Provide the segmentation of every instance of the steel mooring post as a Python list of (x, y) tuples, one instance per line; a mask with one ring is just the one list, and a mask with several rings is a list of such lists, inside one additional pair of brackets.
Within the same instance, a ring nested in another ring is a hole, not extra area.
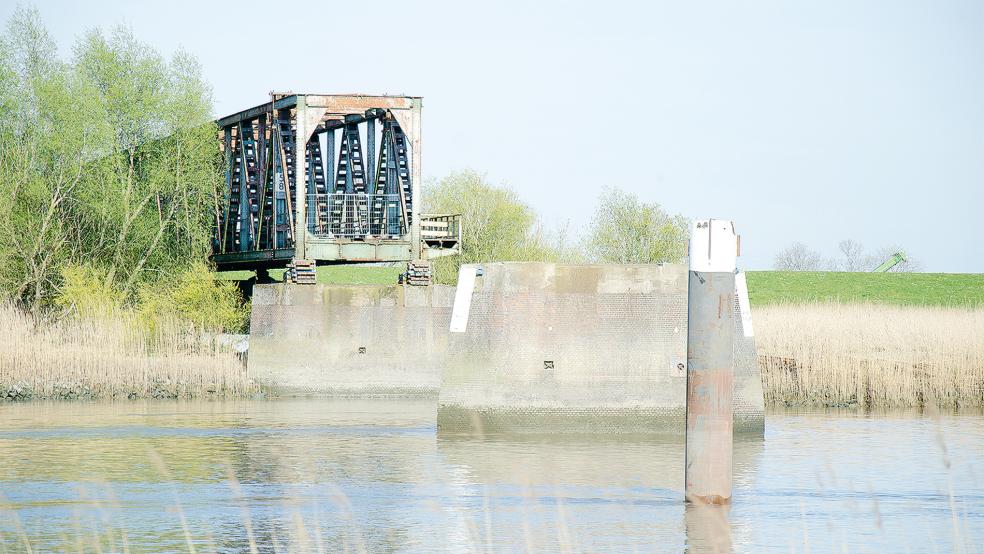
[(732, 494), (733, 405), (732, 400), (734, 376), (733, 359), (735, 275), (738, 239), (731, 220), (698, 220), (693, 224), (689, 249), (687, 368), (685, 488), (687, 501), (711, 504), (725, 504), (730, 502)]

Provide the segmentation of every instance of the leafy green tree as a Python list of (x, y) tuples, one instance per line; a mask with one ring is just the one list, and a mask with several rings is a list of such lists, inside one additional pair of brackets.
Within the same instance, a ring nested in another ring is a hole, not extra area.
[(686, 243), (689, 236), (689, 222), (684, 216), (667, 214), (659, 204), (642, 202), (634, 195), (615, 188), (606, 188), (600, 198), (585, 240), (585, 250), (590, 260), (601, 263), (613, 263), (632, 264), (679, 262), (686, 258)]
[(210, 93), (193, 58), (181, 52), (169, 63), (133, 37), (126, 29), (118, 28), (109, 39), (97, 31), (90, 32), (76, 47), (75, 66), (81, 81), (94, 93), (96, 127), (110, 131), (102, 137), (105, 150), (87, 171), (88, 185), (79, 199), (87, 246), (106, 267), (111, 281), (118, 282), (124, 294), (132, 293), (136, 283), (181, 270), (204, 256), (208, 247), (212, 194), (221, 177), (215, 126), (210, 123), (211, 104)]
[(36, 306), (53, 294), (60, 277), (60, 267), (75, 255), (72, 242), (73, 226), (64, 216), (65, 210), (82, 181), (85, 147), (91, 138), (85, 115), (88, 104), (69, 68), (57, 59), (55, 45), (41, 24), (35, 11), (19, 8), (10, 20), (0, 42), (0, 190), (0, 289), (3, 293)]
[(485, 176), (474, 171), (468, 170), (453, 173), (425, 188), (424, 208), (426, 213), (443, 214), (461, 214), (463, 222), (462, 255), (436, 259), (434, 266), (435, 278), (438, 282), (455, 283), (458, 267), (464, 263), (476, 263), (498, 261), (551, 261), (559, 258), (558, 248), (544, 236), (533, 209), (521, 201), (514, 190), (490, 184)]
[(221, 181), (221, 160), (216, 141), (217, 128), (211, 121), (211, 92), (194, 57), (180, 52), (168, 61), (139, 41), (123, 26), (107, 36), (94, 29), (77, 42), (71, 62), (60, 61), (54, 44), (34, 10), (20, 8), (14, 13), (0, 41), (0, 295), (13, 298), (35, 309), (53, 302), (68, 275), (81, 275), (63, 269), (87, 265), (86, 275), (100, 275), (108, 290), (118, 291), (123, 302), (132, 301), (141, 285), (177, 277), (207, 258), (214, 192)]

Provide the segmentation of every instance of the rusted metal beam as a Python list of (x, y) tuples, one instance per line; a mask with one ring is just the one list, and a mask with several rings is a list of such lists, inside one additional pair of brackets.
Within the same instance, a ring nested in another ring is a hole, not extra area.
[(350, 95), (304, 95), (306, 106), (324, 108), (328, 114), (357, 114), (371, 108), (383, 108), (395, 110), (410, 110), (414, 108), (415, 102), (419, 102), (419, 98), (414, 97), (394, 96)]
[(733, 411), (732, 398), (734, 375), (733, 363), (735, 274), (738, 240), (731, 220), (696, 220), (692, 229), (689, 251), (690, 260), (688, 304), (685, 490), (687, 501), (708, 504), (725, 504), (730, 502), (732, 494)]
[[(383, 109), (411, 110), (416, 99), (412, 97), (355, 96), (300, 95), (304, 97), (306, 107), (326, 107), (326, 113), (333, 115), (361, 115), (367, 118), (371, 117), (378, 118), (383, 116)], [(271, 112), (275, 109), (296, 108), (299, 96), (291, 95), (244, 110), (216, 120), (217, 127), (223, 128), (235, 125), (245, 121), (251, 121)]]

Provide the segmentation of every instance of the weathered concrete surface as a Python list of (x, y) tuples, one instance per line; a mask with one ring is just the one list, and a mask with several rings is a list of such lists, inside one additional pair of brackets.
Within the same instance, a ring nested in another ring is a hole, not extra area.
[(754, 336), (745, 336), (738, 303), (740, 299), (736, 298), (735, 308), (734, 363), (734, 381), (733, 404), (734, 430), (740, 432), (751, 432), (760, 433), (764, 432), (764, 397), (760, 370)]
[[(686, 266), (556, 266), (552, 264), (488, 264), (476, 283), (466, 334), (448, 334), (454, 287), (258, 285), (254, 291), (248, 369), (252, 378), (282, 395), (436, 396), (444, 374), (445, 384), (440, 400), (440, 422), (443, 432), (547, 431), (609, 433), (683, 434), (686, 387)], [(744, 337), (737, 316), (734, 402), (736, 431), (763, 429), (762, 392), (753, 339)], [(544, 361), (554, 361), (554, 370), (544, 369)]]
[[(654, 433), (683, 434), (686, 390), (687, 265), (577, 266), (538, 263), (482, 264), (484, 275), (476, 280), (466, 332), (452, 335), (439, 398), (438, 426), (441, 433)], [(736, 340), (735, 429), (743, 431), (761, 431), (763, 418), (763, 403), (753, 343)]]
[(436, 396), (447, 350), (452, 287), (289, 285), (256, 285), (252, 302), (251, 329), (248, 369), (250, 376), (262, 385), (280, 394), (310, 394), (376, 396)]

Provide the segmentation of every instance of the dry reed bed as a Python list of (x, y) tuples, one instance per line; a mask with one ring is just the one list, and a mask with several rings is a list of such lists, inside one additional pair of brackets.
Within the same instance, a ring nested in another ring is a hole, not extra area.
[(766, 402), (776, 404), (860, 405), (865, 406), (918, 406), (934, 404), (943, 407), (984, 406), (984, 308), (966, 308), (823, 303), (799, 305), (773, 305), (754, 309), (756, 337)]
[(181, 397), (242, 394), (251, 390), (244, 364), (229, 347), (221, 344), (212, 336), (194, 332), (176, 322), (164, 322), (151, 332), (131, 314), (123, 313), (99, 319), (68, 319), (37, 324), (31, 316), (10, 305), (0, 305), (0, 399), (53, 398), (88, 398)]

